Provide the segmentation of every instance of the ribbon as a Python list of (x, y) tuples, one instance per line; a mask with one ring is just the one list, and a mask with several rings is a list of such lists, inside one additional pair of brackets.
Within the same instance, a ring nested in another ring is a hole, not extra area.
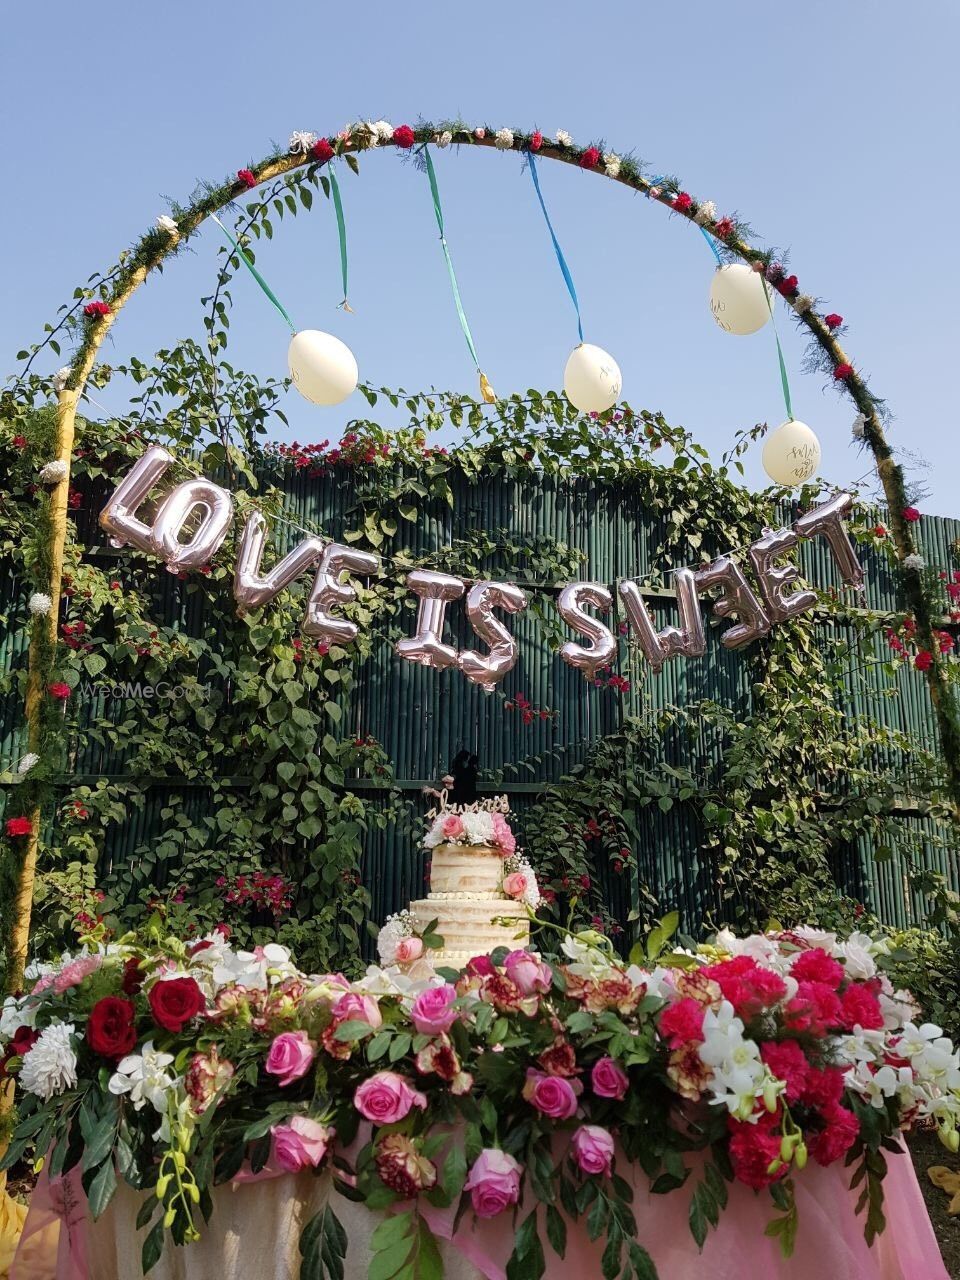
[(343, 296), (342, 302), (337, 305), (347, 312), (354, 313), (348, 302), (348, 267), (346, 233), (343, 211), (339, 187), (335, 174), (332, 168), (328, 172), (337, 221), (340, 255)]
[(775, 318), (765, 277), (761, 273), (761, 284), (768, 308), (774, 333), (779, 364), (782, 389), (788, 420), (794, 420), (788, 377), (780, 340), (777, 330)]
[(716, 260), (718, 267), (722, 267), (724, 264), (713, 238), (704, 227), (700, 227), (701, 232)]
[(424, 157), (431, 190), (435, 214), (440, 234), (440, 242), (443, 250), (454, 299), (462, 331), (479, 376), (481, 398), (487, 403), (495, 403), (496, 395), (481, 368), (475, 346), (462, 303), (454, 268), (445, 236), (443, 215), (434, 168), (428, 147), (424, 146), (422, 153)]
[(297, 333), (296, 327), (285, 309), (264, 279), (253, 264), (248, 255), (215, 214), (209, 214), (210, 218), (218, 225), (240, 259), (247, 267), (265, 294), (289, 326), (293, 334)]
[(583, 343), (584, 339), (581, 314), (577, 295), (573, 280), (552, 224), (541, 192), (534, 153), (530, 150), (527, 157), (530, 171), (538, 199), (551, 237), (558, 263), (576, 312), (580, 342)]

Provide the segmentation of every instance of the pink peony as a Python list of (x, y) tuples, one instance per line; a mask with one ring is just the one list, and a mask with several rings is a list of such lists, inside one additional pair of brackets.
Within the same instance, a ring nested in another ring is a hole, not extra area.
[(522, 873), (518, 872), (514, 872), (507, 875), (504, 879), (502, 885), (504, 893), (513, 898), (518, 899), (522, 897), (527, 890), (528, 886), (528, 882), (527, 877)]
[(493, 841), (497, 844), (502, 855), (509, 856), (515, 852), (516, 846), (515, 836), (505, 818), (501, 813), (493, 813), (492, 818)]
[(102, 958), (98, 955), (80, 956), (66, 965), (52, 980), (52, 986), (55, 993), (61, 995), (71, 988), (79, 984), (100, 967)]
[(295, 1173), (308, 1167), (317, 1167), (326, 1155), (335, 1133), (333, 1129), (307, 1117), (296, 1115), (285, 1124), (273, 1126), (270, 1131), (273, 1137), (273, 1155), (278, 1165), (287, 1172)]
[(522, 1168), (514, 1158), (498, 1149), (489, 1148), (482, 1151), (471, 1168), (463, 1188), (470, 1191), (473, 1208), (476, 1215), (482, 1218), (492, 1218), (504, 1211), (507, 1207), (518, 1203)]
[(677, 1049), (686, 1044), (703, 1042), (703, 1026), (705, 1007), (690, 997), (686, 997), (664, 1008), (659, 1017), (658, 1028), (661, 1039), (665, 1040), (671, 1049)]
[(600, 1097), (622, 1100), (629, 1086), (629, 1078), (617, 1062), (609, 1056), (601, 1057), (594, 1065), (591, 1074), (591, 1083), (594, 1094)]
[(315, 1048), (306, 1032), (302, 1030), (280, 1033), (273, 1041), (268, 1052), (265, 1069), (268, 1073), (280, 1077), (278, 1084), (283, 1087), (301, 1078), (309, 1071), (315, 1056)]
[(545, 993), (550, 989), (552, 982), (552, 972), (549, 966), (527, 951), (519, 949), (509, 952), (505, 959), (504, 966), (507, 976), (520, 990), (525, 996), (537, 993)]
[(382, 1024), (382, 1017), (376, 1000), (368, 995), (362, 995), (351, 992), (340, 997), (333, 1006), (332, 1013), (337, 1022), (354, 1021), (364, 1022), (374, 1028), (379, 1028)]
[(457, 998), (456, 989), (450, 984), (446, 983), (425, 990), (418, 995), (411, 1009), (411, 1017), (416, 1029), (419, 1034), (434, 1036), (447, 1032), (457, 1019), (458, 1012), (454, 1005)]
[(464, 836), (465, 830), (463, 822), (460, 816), (455, 814), (451, 814), (443, 818), (441, 822), (441, 829), (443, 834), (448, 840), (455, 841)]
[(555, 1120), (566, 1120), (575, 1115), (577, 1108), (577, 1095), (583, 1089), (579, 1081), (572, 1081), (566, 1078), (547, 1075), (535, 1068), (527, 1068), (526, 1083), (523, 1089), (523, 1096), (535, 1109)]
[(413, 1089), (403, 1077), (391, 1071), (382, 1071), (360, 1084), (354, 1094), (354, 1105), (365, 1118), (378, 1125), (393, 1124), (407, 1116), (413, 1106), (423, 1109), (428, 1104), (425, 1095)]
[(762, 1060), (776, 1078), (786, 1083), (786, 1099), (792, 1103), (798, 1100), (806, 1087), (809, 1065), (802, 1050), (796, 1041), (787, 1040), (781, 1043), (771, 1042), (762, 1043), (760, 1047)]
[(398, 939), (395, 949), (395, 961), (399, 964), (406, 964), (411, 963), (420, 957), (423, 952), (423, 943), (420, 938), (412, 935)]
[(792, 976), (799, 982), (805, 981), (824, 984), (836, 990), (844, 979), (844, 970), (842, 965), (830, 956), (821, 948), (813, 948), (802, 952), (795, 957), (790, 970)]
[(610, 1175), (614, 1151), (614, 1141), (612, 1135), (604, 1128), (592, 1125), (582, 1125), (574, 1133), (571, 1144), (571, 1150), (579, 1168), (588, 1175)]
[(809, 1152), (820, 1165), (826, 1166), (842, 1158), (857, 1139), (859, 1132), (859, 1123), (854, 1113), (835, 1103), (822, 1111), (822, 1117), (825, 1127), (822, 1132), (808, 1137), (807, 1143)]

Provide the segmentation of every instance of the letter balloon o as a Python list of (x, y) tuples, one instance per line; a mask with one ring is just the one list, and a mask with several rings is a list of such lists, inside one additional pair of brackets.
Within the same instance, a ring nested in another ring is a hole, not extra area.
[(570, 403), (583, 413), (604, 412), (616, 403), (621, 393), (622, 385), (621, 370), (611, 355), (593, 344), (581, 343), (572, 352), (566, 364), (564, 374), (564, 390)]
[(336, 405), (348, 398), (356, 390), (359, 374), (356, 360), (350, 349), (334, 335), (315, 330), (303, 330), (294, 335), (288, 348), (288, 363), (294, 384), (302, 395), (313, 403), (326, 406)]
[(798, 487), (816, 474), (821, 460), (821, 447), (817, 437), (810, 427), (800, 421), (791, 419), (777, 427), (765, 440), (762, 452), (762, 464), (766, 473), (775, 483), (789, 487)]
[(770, 312), (762, 274), (741, 263), (720, 266), (713, 275), (710, 290), (710, 305), (715, 320), (720, 327), (730, 333), (743, 336), (757, 332), (769, 320)]

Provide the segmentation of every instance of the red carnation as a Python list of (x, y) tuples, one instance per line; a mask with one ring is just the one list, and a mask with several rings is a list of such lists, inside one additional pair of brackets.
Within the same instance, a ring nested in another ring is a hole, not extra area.
[(257, 185), (257, 180), (251, 169), (243, 168), (237, 171), (237, 178), (246, 188), (251, 189)]
[(926, 671), (933, 665), (933, 654), (929, 651), (921, 650), (916, 656), (914, 660), (914, 665), (917, 670), (922, 671)]
[(798, 277), (795, 275), (791, 275), (782, 279), (776, 286), (779, 293), (785, 297), (793, 297), (798, 291)]
[(829, 1165), (843, 1157), (859, 1135), (860, 1127), (856, 1116), (849, 1110), (838, 1105), (834, 1105), (821, 1113), (825, 1127), (821, 1133), (809, 1137), (807, 1145), (810, 1155), (822, 1166)]
[(57, 700), (64, 701), (70, 698), (72, 692), (70, 686), (63, 682), (55, 682), (48, 685), (48, 692), (50, 696)]
[(845, 362), (837, 365), (832, 373), (835, 380), (847, 380), (853, 373), (853, 366)]
[(734, 1174), (738, 1180), (757, 1190), (764, 1188), (787, 1174), (789, 1166), (783, 1163), (774, 1174), (767, 1172), (772, 1163), (779, 1158), (781, 1142), (780, 1130), (774, 1127), (777, 1118), (767, 1115), (755, 1123), (731, 1121), (729, 1126), (731, 1130), (729, 1152)]
[(838, 1104), (844, 1089), (843, 1070), (836, 1068), (820, 1069), (810, 1066), (807, 1071), (801, 1099), (804, 1105), (824, 1111)]
[(536, 130), (531, 137), (529, 146), (531, 151), (537, 152), (541, 149), (543, 142), (543, 136), (541, 131)]
[(26, 817), (15, 817), (7, 820), (5, 824), (6, 834), (10, 837), (16, 837), (28, 835), (32, 833), (33, 827), (32, 820)]
[(178, 1034), (188, 1022), (205, 1008), (205, 998), (196, 981), (188, 976), (158, 981), (150, 990), (148, 998), (154, 1018), (160, 1027)]
[(325, 163), (333, 157), (334, 151), (332, 146), (326, 138), (320, 137), (310, 148), (309, 155), (316, 161), (320, 163)]
[(799, 982), (806, 981), (822, 983), (834, 989), (838, 988), (844, 977), (843, 966), (821, 948), (813, 948), (797, 954), (790, 969), (791, 976)]
[(918, 509), (912, 506), (909, 506), (903, 509), (902, 514), (903, 520), (912, 523), (920, 520), (920, 513)]
[(796, 1041), (788, 1040), (781, 1043), (773, 1042), (765, 1042), (760, 1045), (761, 1057), (774, 1076), (786, 1083), (785, 1094), (787, 1101), (792, 1103), (798, 1101), (807, 1084), (809, 1065), (802, 1050)]
[(692, 998), (687, 997), (667, 1006), (660, 1014), (658, 1024), (659, 1036), (673, 1049), (678, 1049), (687, 1044), (700, 1044), (703, 1040), (703, 1026), (705, 1007)]
[(691, 196), (685, 192), (680, 192), (674, 198), (672, 202), (672, 206), (675, 210), (686, 212), (692, 207), (693, 201)]
[(130, 1000), (109, 995), (99, 1000), (91, 1010), (86, 1032), (86, 1039), (95, 1053), (111, 1060), (116, 1061), (132, 1051), (137, 1041), (135, 1023), (136, 1013), (134, 1004)]
[(583, 152), (579, 162), (580, 166), (586, 169), (594, 169), (599, 162), (600, 158), (599, 148), (594, 147), (590, 147)]
[(715, 234), (721, 238), (728, 238), (733, 232), (734, 228), (734, 224), (732, 219), (728, 217), (724, 217), (717, 222), (715, 228)]
[(84, 309), (84, 314), (91, 318), (101, 318), (110, 313), (111, 308), (106, 302), (100, 301), (94, 301), (85, 305)]
[(867, 985), (860, 983), (852, 983), (843, 993), (841, 997), (843, 1025), (848, 1030), (852, 1030), (856, 1025), (868, 1030), (881, 1030), (884, 1025), (884, 1019), (877, 996)]
[(409, 149), (413, 146), (415, 139), (414, 130), (408, 125), (401, 125), (394, 129), (392, 137), (393, 142), (398, 146), (405, 149)]
[(825, 325), (832, 331), (837, 329), (843, 324), (843, 317), (836, 313), (830, 313), (824, 319)]

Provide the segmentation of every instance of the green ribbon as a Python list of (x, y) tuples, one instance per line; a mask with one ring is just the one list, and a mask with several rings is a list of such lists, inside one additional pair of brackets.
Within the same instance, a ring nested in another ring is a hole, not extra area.
[(478, 372), (482, 374), (478, 357), (467, 319), (464, 311), (453, 265), (444, 233), (444, 220), (433, 163), (428, 148), (424, 147), (423, 152), (433, 200), (435, 214), (440, 234), (440, 240), (445, 258), (452, 290), (461, 327), (470, 353)]
[(794, 419), (789, 385), (786, 367), (778, 332), (765, 277), (761, 274), (761, 285), (770, 315), (775, 338), (779, 364), (781, 381), (788, 421)]
[(348, 266), (346, 232), (342, 203), (338, 182), (332, 168), (328, 172), (337, 221), (340, 254), (343, 295), (342, 301), (338, 306), (349, 312), (353, 311), (348, 302)]
[(267, 297), (272, 303), (289, 326), (292, 332), (296, 335), (297, 329), (289, 315), (267, 283), (258, 271), (244, 250), (215, 214), (210, 214), (211, 219), (218, 225), (240, 259), (244, 263)]

